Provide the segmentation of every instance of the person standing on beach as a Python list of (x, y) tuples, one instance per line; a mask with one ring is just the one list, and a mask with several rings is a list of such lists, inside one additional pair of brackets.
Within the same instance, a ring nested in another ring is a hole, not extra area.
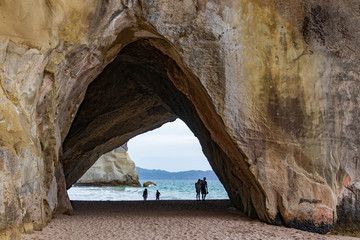
[(204, 201), (206, 197), (206, 196), (208, 193), (208, 189), (206, 179), (206, 177), (204, 177), (204, 178), (201, 182), (201, 188), (202, 200)]
[(196, 200), (200, 201), (200, 195), (201, 185), (201, 181), (199, 178), (198, 180), (195, 184), (196, 194)]
[(159, 200), (160, 194), (160, 193), (157, 189), (156, 194), (156, 200)]
[(143, 198), (145, 202), (147, 199), (148, 193), (146, 187), (145, 190), (143, 192)]

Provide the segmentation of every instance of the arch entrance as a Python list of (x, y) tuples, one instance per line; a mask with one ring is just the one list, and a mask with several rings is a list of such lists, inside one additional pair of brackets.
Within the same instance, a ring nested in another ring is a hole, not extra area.
[(174, 60), (176, 56), (170, 44), (161, 39), (141, 39), (127, 45), (118, 55), (88, 87), (87, 92), (74, 120), (70, 130), (63, 144), (63, 153), (62, 160), (67, 188), (74, 184), (101, 155), (123, 144), (133, 137), (144, 132), (154, 129), (165, 123), (179, 118), (185, 122), (189, 128), (199, 140), (205, 155), (217, 176), (224, 186), (233, 204), (250, 216), (267, 220), (265, 208), (265, 194), (249, 170), (248, 166), (243, 159), (243, 155), (227, 135), (221, 120), (217, 115), (210, 99), (200, 82), (188, 72), (186, 68)]

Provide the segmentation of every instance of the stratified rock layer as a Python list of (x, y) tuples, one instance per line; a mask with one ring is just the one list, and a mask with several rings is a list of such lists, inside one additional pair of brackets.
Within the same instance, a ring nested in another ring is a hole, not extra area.
[(124, 145), (108, 153), (103, 154), (95, 163), (77, 182), (77, 184), (84, 185), (116, 186), (141, 186), (139, 182), (137, 171), (135, 167), (135, 163), (131, 160)]
[[(335, 224), (351, 228), (358, 225), (359, 201), (357, 187), (360, 180), (359, 147), (359, 64), (360, 17), (358, 4), (354, 1), (276, 0), (261, 1), (257, 0), (194, 0), (172, 1), (162, 0), (110, 1), (37, 1), (3, 0), (0, 6), (0, 134), (0, 237), (16, 238), (24, 225), (29, 229), (41, 229), (51, 218), (55, 211), (71, 213), (71, 206), (65, 190), (78, 180), (102, 154), (122, 145), (134, 136), (180, 117), (199, 139), (205, 155), (228, 193), (233, 204), (247, 214), (268, 222), (325, 233)], [(351, 215), (352, 222), (344, 220)]]

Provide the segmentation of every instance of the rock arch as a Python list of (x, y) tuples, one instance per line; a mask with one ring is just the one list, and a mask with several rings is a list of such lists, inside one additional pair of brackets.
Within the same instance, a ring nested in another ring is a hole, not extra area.
[[(360, 169), (358, 147), (359, 106), (358, 102), (359, 82), (358, 6), (352, 1), (341, 2), (334, 0), (322, 2), (312, 0), (294, 1), (272, 0), (268, 1), (248, 0), (241, 1), (189, 0), (178, 1), (156, 0), (63, 1), (59, 2), (42, 0), (33, 2), (5, 0), (1, 6), (0, 45), (0, 231), (18, 232), (25, 223), (40, 229), (50, 220), (56, 210), (65, 211), (71, 208), (66, 197), (66, 180), (68, 186), (90, 165), (96, 155), (140, 132), (156, 127), (179, 116), (198, 137), (211, 164), (226, 188), (234, 204), (251, 216), (256, 216), (267, 222), (321, 232), (327, 232), (338, 220), (359, 230), (359, 189)], [(100, 80), (117, 61), (126, 65), (117, 65), (130, 77), (120, 81), (128, 81), (127, 89), (150, 101), (141, 103), (148, 111), (139, 110), (131, 116), (115, 115), (116, 111), (131, 113), (122, 106), (103, 104), (102, 109), (95, 108), (99, 90), (114, 97), (136, 99), (125, 92), (118, 96), (105, 86), (108, 79), (116, 90), (116, 82), (106, 78)], [(97, 132), (106, 132), (104, 136), (90, 134), (87, 126)], [(115, 124), (126, 123), (133, 128), (127, 130)], [(149, 121), (141, 125), (141, 117), (146, 117)], [(101, 126), (101, 120), (106, 119), (108, 124)], [(91, 140), (87, 145), (81, 139)], [(98, 120), (95, 114), (103, 114)], [(117, 117), (114, 122), (111, 114)], [(142, 67), (138, 70), (139, 61)]]
[[(187, 70), (186, 74), (173, 58), (177, 58), (175, 49), (165, 39), (155, 38), (143, 38), (130, 43), (120, 51), (118, 55), (88, 87), (87, 92), (74, 120), (71, 128), (63, 144), (63, 153), (62, 160), (66, 182), (68, 188), (78, 180), (100, 155), (126, 142), (132, 137), (143, 132), (156, 128), (168, 121), (173, 121), (177, 116), (185, 122), (198, 138), (205, 154), (214, 170), (224, 185), (235, 205), (252, 217), (258, 217), (257, 211), (261, 214), (265, 213), (265, 194), (253, 176), (244, 160), (244, 155), (223, 129), (224, 125), (212, 106), (211, 100), (197, 78)], [(266, 215), (260, 215), (263, 220), (269, 219)], [(182, 62), (181, 66), (185, 69)]]

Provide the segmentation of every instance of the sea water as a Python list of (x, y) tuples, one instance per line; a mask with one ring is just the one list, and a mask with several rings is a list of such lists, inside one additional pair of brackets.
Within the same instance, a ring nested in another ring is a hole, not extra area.
[[(99, 201), (135, 201), (142, 200), (142, 193), (145, 188), (143, 187), (97, 187), (73, 186), (68, 191), (68, 193), (70, 200)], [(152, 185), (148, 187), (148, 200), (155, 200), (156, 189), (160, 191), (160, 200), (196, 200), (195, 181), (189, 180), (150, 180), (158, 185), (156, 186)], [(207, 180), (209, 193), (206, 197), (206, 199), (229, 199), (229, 198), (221, 182), (217, 180)], [(142, 183), (147, 181), (140, 181)]]

